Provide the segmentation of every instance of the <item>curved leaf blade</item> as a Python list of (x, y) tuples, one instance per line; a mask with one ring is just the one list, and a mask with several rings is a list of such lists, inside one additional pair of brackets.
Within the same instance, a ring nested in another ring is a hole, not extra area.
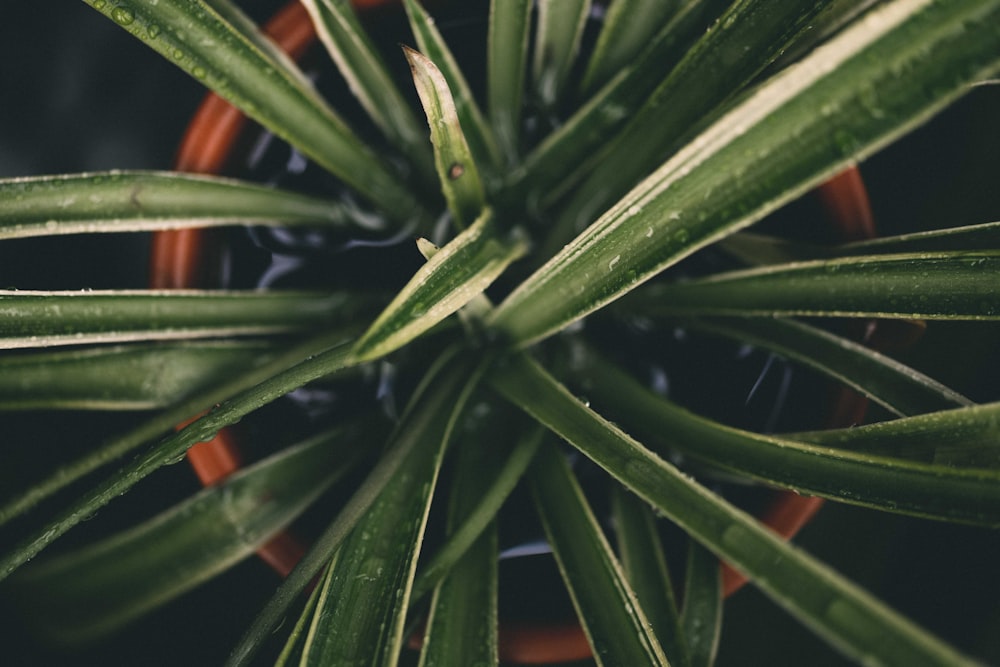
[(172, 172), (113, 171), (96, 173), (18, 178), (0, 180), (0, 200), (5, 201), (0, 213), (0, 240), (5, 239), (80, 233), (127, 232), (228, 225), (309, 225), (338, 228), (370, 228), (371, 223), (355, 215), (340, 203), (232, 179), (181, 174)]
[(434, 161), (439, 181), (453, 219), (460, 230), (468, 227), (481, 215), (486, 203), (485, 192), (478, 168), (463, 132), (456, 106), (446, 79), (430, 59), (411, 49), (403, 47), (404, 53), (410, 65), (413, 79), (429, 125), (431, 141), (434, 148)]
[(336, 322), (338, 309), (345, 313), (352, 308), (352, 296), (293, 292), (237, 292), (184, 290), (112, 291), (42, 291), (0, 290), (0, 348), (6, 349), (130, 341), (260, 335), (304, 330)]
[(207, 389), (213, 384), (249, 367), (256, 366), (275, 355), (274, 345), (258, 342), (210, 341), (199, 343), (180, 342), (155, 345), (108, 346), (0, 357), (0, 410), (52, 409), (117, 410), (144, 410), (166, 407)]
[(930, 413), (891, 421), (840, 429), (782, 435), (786, 439), (843, 449), (880, 456), (891, 456), (949, 466), (961, 466), (996, 470), (1000, 469), (1000, 403), (992, 403), (959, 409)]
[[(635, 593), (652, 629), (672, 667), (691, 667), (690, 663), (687, 633), (682, 632), (676, 600), (667, 565), (665, 555), (651, 507), (619, 485), (612, 488), (611, 503), (612, 519), (615, 530), (619, 559), (626, 577)], [(691, 588), (685, 587), (685, 599)]]
[(566, 87), (568, 77), (579, 50), (584, 28), (591, 8), (591, 0), (558, 0), (539, 3), (532, 67), (532, 79), (536, 94), (543, 107), (551, 109), (558, 105)]
[[(320, 434), (237, 473), (219, 485), (205, 490), (136, 527), (95, 544), (23, 570), (12, 581), (18, 594), (35, 597), (39, 623), (59, 641), (75, 642), (112, 632), (127, 622), (171, 600), (245, 558), (298, 515), (347, 470), (362, 450), (354, 447), (360, 433), (356, 425)], [(102, 601), (98, 608), (91, 605), (95, 597)]]
[(420, 424), (404, 423), (403, 428), (414, 428), (404, 436), (417, 440), (399, 468), (340, 547), (318, 604), (303, 655), (303, 665), (356, 664), (361, 663), (395, 665), (402, 644), (406, 610), (423, 533), (441, 462), (455, 422), (479, 378), (469, 360), (458, 360), (427, 391), (427, 398), (416, 408), (427, 414), (419, 416)]
[(580, 87), (584, 95), (591, 93), (629, 65), (639, 52), (681, 7), (681, 0), (618, 0), (607, 8), (605, 17), (594, 49), (590, 56)]
[(583, 404), (537, 365), (522, 354), (495, 368), (490, 383), (510, 400), (579, 449), (633, 491), (645, 499), (718, 556), (733, 564), (775, 601), (832, 644), (855, 660), (905, 665), (915, 664), (951, 667), (976, 663), (872, 597), (865, 591), (779, 537), (734, 506), (702, 487)]
[[(479, 496), (467, 503), (468, 509), (461, 523), (451, 532), (443, 545), (418, 572), (413, 587), (412, 599), (416, 601), (432, 590), (487, 528), (507, 498), (523, 476), (539, 447), (544, 430), (539, 429), (529, 435), (518, 438), (506, 459), (500, 464), (489, 469), (491, 473), (489, 482), (478, 486)], [(490, 451), (500, 451), (504, 444), (490, 442)], [(482, 433), (479, 438), (491, 438), (491, 433)]]
[[(728, 0), (697, 0), (687, 3), (674, 19), (661, 29), (639, 55), (559, 126), (547, 135), (524, 159), (523, 164), (511, 170), (504, 188), (499, 194), (512, 206), (522, 206), (526, 200), (533, 206), (544, 205), (557, 199), (578, 178), (565, 165), (579, 165), (591, 162), (613, 134), (622, 128), (638, 110), (665, 76), (664, 70), (681, 59), (685, 51), (728, 4)], [(624, 5), (620, 0), (616, 0), (616, 6)]]
[[(498, 538), (496, 524), (492, 515), (481, 527), (475, 540), (462, 555), (435, 589), (428, 617), (420, 663), (421, 667), (432, 667), (465, 664), (488, 666), (498, 664), (497, 624), (498, 566)], [(475, 514), (480, 511), (482, 490), (495, 484), (494, 474), (497, 463), (503, 463), (503, 452), (466, 436), (460, 439), (457, 466), (448, 506), (448, 540), (453, 543), (455, 534), (476, 519)], [(417, 585), (415, 581), (412, 599), (417, 599)]]
[(597, 665), (660, 665), (664, 667), (668, 664), (633, 591), (626, 580), (583, 493), (564, 459), (552, 443), (544, 443), (529, 472), (538, 510), (564, 579), (593, 650)]
[(374, 122), (387, 138), (411, 160), (419, 173), (428, 173), (431, 161), (425, 135), (409, 103), (403, 96), (374, 45), (370, 41), (347, 0), (302, 0), (309, 14), (321, 40), (354, 94)]
[(1000, 299), (996, 288), (1000, 271), (1000, 251), (959, 252), (866, 256), (769, 266), (720, 274), (675, 285), (656, 285), (635, 296), (658, 313), (728, 315), (767, 317), (797, 315), (923, 319), (995, 320), (1000, 318)]
[(689, 548), (685, 581), (685, 596), (681, 619), (692, 657), (691, 662), (692, 667), (711, 667), (714, 663), (721, 633), (723, 610), (722, 579), (718, 560), (712, 553), (692, 539)]
[(497, 142), (508, 163), (516, 163), (519, 152), (520, 125), (532, 2), (528, 0), (491, 0), (487, 42), (487, 100), (489, 115)]
[(325, 103), (298, 68), (229, 0), (166, 0), (130, 4), (108, 3), (103, 0), (83, 0), (107, 17), (282, 138), (379, 205), (397, 222), (410, 221), (418, 207), (398, 176), (390, 171)]
[(1000, 69), (1000, 36), (991, 28), (1000, 21), (1000, 2), (899, 0), (874, 11), (794, 66), (765, 83), (650, 176), (518, 288), (497, 309), (492, 324), (513, 343), (522, 346), (546, 336), (610, 302), (696, 250), (754, 222), (848, 164), (862, 158), (924, 120), (963, 93), (969, 84)]
[[(546, 249), (552, 252), (579, 232), (582, 224), (588, 223), (655, 169), (720, 112), (723, 107), (780, 55), (797, 33), (806, 27), (833, 0), (788, 0), (781, 2), (766, 0), (743, 0), (727, 4), (724, 12), (686, 52), (683, 58), (643, 101), (641, 107), (612, 141), (607, 141), (598, 154), (571, 171), (574, 177), (586, 173), (586, 178), (576, 187), (569, 201), (559, 213), (556, 228)], [(705, 10), (717, 9), (709, 5)]]
[[(291, 607), (320, 571), (334, 559), (338, 550), (387, 486), (397, 475), (425, 434), (434, 428), (443, 408), (439, 402), (453, 398), (453, 392), (441, 387), (442, 372), (449, 368), (455, 368), (456, 353), (452, 350), (447, 350), (437, 357), (419, 387), (415, 391), (388, 446), (363, 482), (285, 580), (254, 620), (228, 658), (226, 665), (247, 665), (273, 633), (274, 628), (282, 622)], [(449, 383), (455, 379), (449, 374)], [(428, 391), (433, 386), (436, 391)]]
[(970, 400), (929, 377), (870, 348), (819, 328), (795, 320), (762, 318), (698, 318), (688, 322), (693, 328), (715, 333), (771, 351), (824, 374), (852, 388), (900, 416), (912, 415), (972, 405)]
[[(633, 426), (659, 455), (667, 456), (673, 447), (692, 457), (746, 476), (804, 493), (887, 511), (985, 526), (1000, 526), (1000, 472), (994, 470), (957, 468), (861, 454), (840, 449), (831, 449), (772, 436), (757, 434), (726, 426), (693, 414), (656, 395), (610, 363), (592, 357), (587, 365), (588, 390), (594, 401)], [(952, 419), (961, 419), (967, 415), (953, 415)], [(939, 424), (938, 437), (945, 435)]]
[(497, 171), (502, 161), (491, 126), (485, 120), (468, 83), (458, 64), (430, 16), (416, 0), (405, 0), (404, 5), (420, 51), (439, 68), (453, 96), (457, 115), (473, 156), (473, 161), (487, 171)]
[(175, 426), (236, 395), (249, 390), (275, 375), (286, 371), (306, 358), (323, 352), (353, 339), (357, 332), (349, 328), (328, 332), (295, 346), (258, 366), (246, 367), (223, 383), (215, 384), (173, 405), (126, 433), (110, 439), (82, 457), (55, 469), (50, 475), (35, 483), (28, 489), (0, 505), (0, 526), (92, 472), (129, 452), (171, 431)]
[[(0, 556), (0, 580), (5, 578), (64, 534), (103, 506), (122, 495), (145, 477), (164, 465), (176, 463), (192, 445), (211, 439), (222, 428), (238, 421), (246, 415), (297, 388), (317, 379), (351, 367), (358, 363), (342, 344), (307, 357), (300, 356), (290, 359), (286, 356), (279, 358), (284, 370), (270, 372), (256, 385), (224, 400), (204, 416), (156, 444), (82, 495), (8, 552)], [(60, 474), (54, 477), (55, 485), (63, 484)], [(23, 509), (24, 503), (16, 500), (15, 506)], [(199, 405), (198, 409), (203, 410), (210, 406)], [(126, 439), (129, 444), (142, 444)], [(28, 493), (33, 499), (36, 493)], [(328, 335), (322, 338), (329, 341)]]

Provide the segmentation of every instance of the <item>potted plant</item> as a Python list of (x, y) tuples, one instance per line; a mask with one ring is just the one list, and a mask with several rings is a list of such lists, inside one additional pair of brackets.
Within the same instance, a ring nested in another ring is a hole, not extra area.
[[(425, 9), (405, 3), (416, 49), (405, 52), (421, 104), (411, 108), (359, 21), (344, 2), (306, 2), (309, 14), (371, 123), (358, 134), (329, 109), (302, 74), (229, 2), (94, 2), (90, 4), (241, 108), (336, 179), (317, 193), (179, 173), (120, 172), (4, 181), (4, 231), (10, 237), (242, 224), (326, 230), (325, 240), (419, 237), (424, 260), (391, 291), (372, 289), (357, 267), (321, 291), (4, 292), (5, 341), (15, 352), (3, 359), (13, 407), (155, 409), (155, 414), (70, 462), (24, 457), (43, 472), (12, 493), (0, 516), (22, 540), (3, 557), (5, 578), (64, 533), (164, 465), (252, 412), (306, 385), (311, 391), (251, 426), (287, 443), (237, 475), (128, 532), (29, 566), (11, 577), (8, 591), (22, 610), (37, 605), (55, 633), (72, 640), (108, 631), (256, 550), (331, 486), (314, 544), (257, 617), (231, 657), (235, 663), (253, 658), (283, 618), (297, 619), (278, 659), (338, 663), (360, 658), (394, 663), (414, 631), (428, 659), (496, 662), (496, 511), (524, 476), (596, 658), (607, 665), (710, 662), (719, 631), (720, 556), (849, 657), (865, 662), (956, 664), (963, 656), (774, 534), (673, 464), (714, 485), (741, 479), (900, 514), (984, 526), (997, 525), (995, 411), (857, 342), (821, 318), (972, 321), (984, 341), (997, 314), (995, 224), (981, 224), (844, 244), (820, 244), (810, 235), (747, 234), (745, 228), (902, 135), (998, 72), (997, 2), (927, 3), (897, 1), (869, 10), (866, 3), (690, 3), (683, 6), (616, 0), (599, 26), (587, 22), (588, 3), (492, 3), (485, 27), (485, 91), (473, 92)], [(664, 339), (664, 331), (735, 339), (828, 374), (882, 406), (871, 426), (770, 436), (720, 422), (722, 381), (709, 383), (709, 401), (682, 407), (690, 399), (636, 374), (674, 361), (659, 348), (693, 349)], [(654, 515), (664, 515), (694, 539), (678, 612)], [(317, 394), (353, 395), (377, 378), (401, 403), (391, 424), (377, 403), (330, 402), (310, 418)], [(606, 503), (607, 483), (585, 499), (576, 475), (612, 479), (615, 550), (588, 503)], [(570, 470), (555, 443), (562, 440), (602, 471)], [(115, 458), (121, 469), (66, 488)], [(319, 434), (285, 423), (290, 411)], [(164, 432), (208, 410), (171, 436)], [(426, 521), (434, 497), (438, 521)]]

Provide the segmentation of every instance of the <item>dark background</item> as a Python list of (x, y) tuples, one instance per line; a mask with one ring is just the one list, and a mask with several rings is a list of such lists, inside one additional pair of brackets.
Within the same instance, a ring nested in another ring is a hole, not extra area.
[[(75, 0), (5, 3), (0, 22), (0, 177), (119, 168), (168, 169), (186, 122), (203, 93), (200, 86), (85, 5)], [(1000, 551), (1000, 533), (896, 517), (843, 506), (828, 506), (797, 541), (925, 626), (992, 664), (1000, 663), (1000, 578), (996, 564)], [(955, 109), (863, 165), (883, 232), (1000, 220), (1000, 85), (979, 87)], [(253, 559), (129, 629), (113, 643), (68, 656), (36, 643), (21, 626), (15, 612), (3, 605), (4, 664), (218, 664), (277, 582)], [(21, 288), (140, 287), (145, 283), (146, 241), (143, 235), (15, 241), (0, 243), (0, 286)], [(720, 659), (722, 665), (842, 665), (844, 661), (754, 590), (746, 589), (727, 604)], [(936, 377), (981, 401), (1000, 399), (997, 336), (981, 341), (981, 329), (964, 325), (932, 326), (928, 342), (945, 342), (947, 357), (930, 356), (917, 349), (909, 359)], [(140, 510), (147, 499), (194, 488), (188, 472), (178, 465), (119, 502)], [(34, 423), (29, 430), (10, 429), (9, 417), (0, 412), (0, 438), (37, 436), (47, 428), (58, 437), (86, 441), (86, 421), (67, 414), (59, 424)], [(13, 459), (0, 442), (0, 461)], [(15, 482), (0, 470), (0, 485)]]

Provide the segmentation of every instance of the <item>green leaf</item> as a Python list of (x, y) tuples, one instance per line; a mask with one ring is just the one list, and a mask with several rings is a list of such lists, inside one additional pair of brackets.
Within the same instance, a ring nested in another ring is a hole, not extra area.
[(318, 354), (351, 340), (358, 333), (351, 328), (329, 331), (290, 348), (269, 361), (257, 366), (246, 367), (223, 383), (210, 386), (173, 405), (125, 434), (110, 439), (78, 459), (58, 467), (47, 477), (32, 484), (30, 488), (7, 501), (0, 508), (0, 526), (90, 473), (140, 446), (160, 437), (181, 423), (188, 421), (194, 416), (295, 366), (308, 357)]
[[(358, 364), (344, 346), (337, 346), (306, 358), (301, 356), (290, 364), (287, 355), (279, 359), (286, 369), (279, 372), (273, 369), (256, 385), (237, 394), (218, 404), (208, 413), (144, 452), (83, 494), (49, 521), (0, 558), (0, 580), (4, 579), (58, 538), (112, 500), (121, 496), (139, 481), (159, 468), (179, 461), (190, 446), (210, 439), (222, 428), (238, 421), (247, 414), (307, 383)], [(58, 472), (53, 478), (56, 485), (62, 483)], [(15, 507), (24, 507), (24, 502), (15, 500)], [(200, 405), (198, 409), (203, 410), (210, 406)], [(29, 495), (36, 496), (33, 490)]]
[(508, 163), (516, 162), (519, 151), (519, 135), (531, 9), (533, 3), (529, 0), (491, 0), (489, 25), (487, 41), (487, 94), (489, 115), (498, 144)]
[(270, 291), (243, 292), (179, 290), (56, 291), (0, 290), (0, 348), (21, 348), (147, 340), (160, 340), (272, 334), (304, 330), (334, 323), (344, 315), (356, 314), (353, 295)]
[(949, 466), (1000, 469), (1000, 402), (932, 413), (907, 418), (850, 428), (782, 435), (787, 439), (881, 456), (891, 456)]
[(901, 416), (911, 415), (971, 405), (971, 401), (929, 377), (870, 348), (819, 328), (795, 320), (760, 318), (700, 318), (687, 321), (693, 328), (718, 334), (774, 352), (831, 377), (865, 395), (889, 410)]
[(637, 293), (635, 298), (651, 308), (651, 314), (706, 314), (768, 317), (790, 315), (940, 319), (994, 320), (1000, 318), (1000, 298), (997, 294), (997, 276), (1000, 271), (1000, 251), (952, 252), (866, 256), (768, 266), (720, 274), (675, 285), (659, 284)]
[(650, 627), (660, 643), (664, 653), (673, 667), (690, 667), (690, 662), (686, 636), (682, 631), (673, 588), (670, 578), (663, 548), (651, 507), (620, 486), (614, 485), (611, 494), (612, 521), (615, 528), (619, 557), (623, 570), (649, 622)]
[(231, 179), (166, 172), (113, 171), (83, 174), (0, 179), (0, 200), (5, 201), (0, 213), (0, 239), (82, 233), (137, 231), (228, 225), (309, 225), (338, 228), (370, 228), (371, 224), (340, 203)]
[(877, 9), (796, 65), (763, 84), (650, 176), (520, 286), (497, 309), (493, 323), (513, 344), (524, 345), (546, 336), (610, 302), (691, 253), (747, 225), (922, 122), (966, 91), (969, 83), (988, 77), (1000, 67), (1000, 35), (991, 27), (1000, 23), (1000, 0), (932, 2), (899, 0)]
[[(668, 456), (672, 449), (730, 471), (801, 492), (888, 511), (987, 526), (1000, 526), (1000, 470), (960, 469), (820, 447), (775, 436), (757, 434), (726, 426), (693, 414), (656, 395), (618, 368), (592, 354), (581, 371), (586, 376), (588, 396), (630, 425), (662, 456)], [(964, 410), (957, 410), (944, 424), (965, 418)], [(939, 440), (946, 434), (939, 427), (938, 436)]]
[(633, 591), (626, 580), (578, 484), (563, 457), (552, 443), (544, 443), (529, 473), (537, 506), (548, 538), (592, 648), (597, 665), (664, 665), (668, 664)]
[(430, 171), (431, 161), (425, 134), (408, 101), (403, 96), (377, 50), (366, 34), (349, 2), (345, 0), (304, 0), (303, 4), (309, 14), (321, 40), (354, 94), (374, 122), (387, 138), (411, 160), (417, 173), (425, 174)]
[(422, 266), (360, 339), (355, 348), (355, 355), (362, 360), (371, 360), (385, 355), (406, 344), (464, 306), (481, 293), (514, 261), (526, 252), (526, 244), (522, 238), (499, 239), (492, 213), (488, 208), (476, 222), (437, 252)]
[(433, 20), (416, 0), (405, 0), (404, 5), (420, 51), (437, 66), (444, 77), (452, 94), (459, 121), (473, 157), (473, 162), (490, 171), (496, 171), (501, 163), (501, 158), (492, 129), (486, 122), (472, 93), (471, 89), (455, 59), (436, 27)]
[(560, 101), (579, 50), (584, 28), (590, 11), (591, 0), (546, 0), (538, 3), (538, 18), (535, 37), (532, 79), (536, 94), (544, 108), (554, 109)]
[(453, 567), (436, 591), (424, 639), (424, 648), (421, 659), (421, 667), (468, 664), (486, 667), (498, 664), (497, 631), (497, 537), (495, 524), (491, 524)]
[[(479, 494), (476, 499), (467, 503), (469, 508), (461, 523), (450, 533), (442, 546), (418, 572), (414, 583), (412, 597), (415, 601), (420, 599), (433, 588), (488, 527), (507, 498), (521, 479), (533, 458), (546, 432), (541, 428), (517, 438), (513, 448), (503, 461), (489, 467), (490, 479), (478, 487)], [(505, 430), (497, 427), (490, 432), (476, 434), (482, 447), (491, 451), (506, 451), (509, 436)], [(506, 442), (493, 442), (502, 439)]]
[(985, 248), (1000, 248), (1000, 222), (986, 223), (874, 238), (831, 247), (787, 241), (781, 238), (746, 232), (735, 234), (721, 241), (720, 245), (728, 252), (743, 261), (752, 265), (788, 263), (811, 260), (827, 260), (860, 255), (878, 255), (894, 253), (937, 253), (947, 251), (980, 251)]
[(710, 550), (748, 575), (761, 590), (810, 628), (854, 660), (870, 663), (951, 667), (976, 664), (923, 629), (904, 618), (849, 581), (779, 537), (741, 510), (704, 488), (586, 406), (526, 356), (519, 355), (496, 367), (490, 377), (491, 384), (510, 400), (579, 449), (633, 491), (655, 507)]
[(719, 115), (718, 109), (746, 86), (778, 56), (798, 31), (802, 29), (833, 0), (742, 0), (732, 4), (701, 38), (688, 50), (681, 61), (644, 101), (641, 109), (630, 118), (626, 127), (596, 155), (575, 169), (576, 174), (585, 173), (587, 177), (575, 189), (569, 202), (561, 212), (548, 248), (556, 249), (581, 230), (581, 224), (589, 222), (656, 168), (713, 117)]
[[(178, 596), (245, 558), (298, 515), (351, 466), (362, 450), (356, 446), (362, 432), (357, 424), (321, 434), (284, 450), (228, 478), (223, 484), (209, 488), (138, 526), (97, 543), (22, 570), (12, 582), (18, 595), (32, 597), (32, 610), (46, 635), (62, 642), (76, 642), (113, 632), (125, 623)], [(101, 604), (95, 607), (92, 600), (101, 599)]]
[(300, 664), (307, 640), (307, 632), (317, 605), (320, 592), (325, 586), (325, 582), (332, 572), (328, 566), (323, 575), (319, 585), (315, 586), (306, 601), (305, 605), (282, 650), (275, 662), (275, 667), (289, 667)]
[(323, 167), (378, 204), (396, 223), (411, 220), (419, 207), (400, 179), (363, 143), (329, 107), (291, 60), (283, 53), (229, 0), (161, 0), (157, 2), (110, 3), (103, 0), (84, 0), (90, 5), (283, 139), (288, 141)]
[[(552, 130), (526, 157), (523, 164), (510, 172), (504, 189), (499, 194), (507, 206), (524, 206), (525, 200), (532, 207), (544, 206), (558, 199), (574, 183), (577, 169), (567, 169), (567, 165), (578, 165), (588, 163), (596, 159), (609, 140), (636, 112), (668, 74), (671, 65), (681, 59), (686, 50), (728, 4), (728, 0), (697, 0), (687, 3), (674, 19), (660, 30), (634, 61), (629, 63), (621, 72), (558, 127)], [(616, 7), (624, 3), (616, 0)]]
[[(491, 516), (480, 529), (475, 541), (454, 565), (435, 590), (428, 619), (420, 665), (426, 667), (467, 664), (485, 667), (498, 664), (497, 628), (498, 558), (498, 541), (496, 523)], [(448, 508), (448, 534), (451, 539), (457, 530), (463, 529), (480, 509), (483, 489), (495, 484), (496, 465), (503, 463), (503, 451), (462, 433), (458, 438), (458, 461)], [(412, 597), (416, 600), (417, 590), (415, 583)]]
[(434, 161), (439, 181), (453, 219), (458, 228), (463, 229), (472, 224), (482, 213), (485, 206), (485, 193), (479, 171), (463, 132), (455, 103), (445, 78), (435, 65), (428, 58), (409, 48), (402, 47), (410, 65), (415, 85), (426, 115), (434, 151)]
[(690, 544), (685, 581), (685, 596), (681, 619), (691, 655), (691, 667), (711, 667), (714, 663), (721, 633), (723, 609), (723, 602), (721, 572), (718, 560), (711, 552), (692, 540)]
[(909, 253), (972, 250), (1000, 247), (1000, 221), (980, 224), (963, 226), (877, 238), (843, 245), (836, 249), (839, 253), (860, 254)]
[[(247, 664), (285, 618), (294, 602), (326, 565), (330, 563), (341, 546), (384, 490), (411, 459), (412, 452), (419, 444), (424, 443), (423, 436), (435, 428), (448, 400), (454, 400), (457, 385), (452, 392), (445, 384), (452, 385), (458, 381), (453, 374), (460, 364), (455, 364), (456, 354), (453, 348), (437, 356), (420, 385), (415, 391), (389, 445), (358, 489), (345, 504), (260, 612), (228, 658), (226, 665)], [(442, 372), (447, 372), (446, 382), (442, 383)]]
[[(596, 44), (589, 58), (580, 88), (586, 97), (622, 70), (627, 68), (654, 36), (678, 11), (684, 3), (680, 0), (618, 0), (608, 6)], [(688, 5), (697, 4), (688, 1)]]
[(166, 407), (199, 392), (239, 371), (260, 364), (274, 356), (274, 345), (260, 342), (210, 341), (169, 343), (154, 345), (106, 346), (0, 357), (0, 410), (48, 409), (141, 410)]
[(416, 424), (404, 419), (399, 436), (416, 440), (399, 468), (340, 548), (332, 565), (332, 572), (320, 597), (303, 657), (304, 665), (355, 664), (396, 664), (403, 639), (403, 629), (412, 581), (426, 521), (442, 458), (456, 420), (481, 373), (470, 373), (472, 366), (467, 359), (455, 361), (427, 390), (425, 399), (410, 409), (414, 415), (419, 411)]

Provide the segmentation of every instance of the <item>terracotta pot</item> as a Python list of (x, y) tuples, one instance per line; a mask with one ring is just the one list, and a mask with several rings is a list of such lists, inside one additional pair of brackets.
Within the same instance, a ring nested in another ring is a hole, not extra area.
[[(217, 230), (187, 229), (158, 232), (153, 235), (150, 265), (150, 286), (159, 289), (213, 287), (212, 271), (219, 248)], [(222, 172), (248, 121), (243, 114), (214, 94), (209, 94), (193, 117), (179, 150), (175, 166), (180, 171), (214, 174)], [(501, 660), (525, 664), (540, 664), (582, 659), (592, 655), (584, 634), (578, 624), (532, 625), (505, 623), (500, 628)], [(817, 194), (842, 238), (849, 240), (871, 237), (875, 234), (868, 198), (858, 169), (851, 168), (819, 187)], [(224, 429), (211, 441), (191, 447), (187, 458), (204, 486), (216, 484), (242, 466), (241, 446), (230, 429)], [(788, 492), (778, 492), (760, 516), (762, 522), (787, 539), (793, 537), (815, 514), (823, 504), (822, 499), (801, 496)], [(300, 58), (316, 38), (306, 10), (294, 0), (278, 12), (265, 26), (266, 32), (294, 58)], [(282, 576), (287, 575), (305, 552), (302, 543), (284, 531), (260, 548), (257, 554)], [(829, 409), (828, 427), (858, 423), (863, 417), (867, 401), (853, 392), (842, 390)], [(743, 576), (723, 563), (724, 595), (731, 595), (747, 582)], [(354, 0), (355, 6), (364, 11), (390, 4), (395, 0)]]

